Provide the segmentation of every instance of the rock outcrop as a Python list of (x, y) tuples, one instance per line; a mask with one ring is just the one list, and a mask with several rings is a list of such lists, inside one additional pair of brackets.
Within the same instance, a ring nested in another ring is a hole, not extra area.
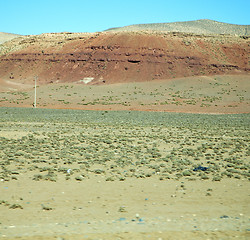
[(103, 32), (101, 33), (68, 33), (46, 34), (35, 36), (20, 37), (4, 44), (0, 45), (0, 78), (5, 79), (11, 79), (23, 83), (30, 83), (35, 75), (39, 76), (39, 81), (44, 83), (57, 82), (81, 82), (85, 84), (104, 84), (120, 82), (143, 81), (151, 81), (157, 79), (166, 79), (187, 76), (222, 74), (244, 74), (249, 73), (250, 69), (248, 60), (250, 47), (248, 38), (225, 35), (199, 35), (178, 33), (154, 32), (131, 32), (125, 33), (119, 32), (115, 33)]

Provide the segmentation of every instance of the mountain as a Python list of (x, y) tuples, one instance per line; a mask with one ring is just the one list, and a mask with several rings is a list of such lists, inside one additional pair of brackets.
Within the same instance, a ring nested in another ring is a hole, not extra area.
[(223, 74), (248, 74), (250, 70), (248, 59), (250, 48), (249, 41), (246, 36), (218, 35), (198, 35), (182, 33), (154, 32), (119, 32), (81, 33), (53, 33), (19, 37), (0, 45), (0, 78), (3, 81), (9, 81), (28, 84), (32, 83), (35, 75), (39, 77), (40, 83), (65, 82), (79, 82), (83, 84), (107, 84), (121, 82), (137, 82), (193, 76)]
[(11, 40), (20, 36), (22, 35), (8, 33), (2, 32), (0, 32), (0, 44), (1, 44), (7, 41)]
[[(128, 82), (139, 82), (178, 78), (182, 77), (237, 74), (249, 74), (250, 70), (249, 61), (249, 53), (250, 49), (248, 31), (249, 25), (244, 26), (224, 23), (208, 20), (170, 23), (133, 25), (121, 28), (112, 29), (108, 31), (92, 33), (74, 33), (66, 32), (24, 36), (2, 33), (0, 34), (5, 42), (0, 45), (0, 76), (1, 84), (6, 83), (24, 84), (28, 85), (32, 83), (35, 75), (39, 77), (39, 82), (44, 84), (53, 83), (76, 82), (84, 84), (106, 84)], [(8, 37), (13, 39), (7, 42)]]
[(202, 20), (190, 21), (180, 22), (162, 23), (140, 24), (131, 25), (123, 27), (113, 28), (108, 29), (105, 31), (113, 31), (111, 32), (120, 31), (140, 31), (144, 30), (157, 31), (178, 32), (198, 34), (220, 34), (243, 35), (250, 35), (250, 25), (240, 25), (225, 23), (220, 22), (207, 19), (200, 19)]

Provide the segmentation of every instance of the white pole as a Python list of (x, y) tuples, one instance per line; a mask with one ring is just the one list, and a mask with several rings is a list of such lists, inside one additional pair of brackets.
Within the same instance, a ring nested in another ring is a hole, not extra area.
[(34, 77), (35, 81), (35, 88), (34, 101), (34, 108), (36, 108), (36, 84), (37, 76)]

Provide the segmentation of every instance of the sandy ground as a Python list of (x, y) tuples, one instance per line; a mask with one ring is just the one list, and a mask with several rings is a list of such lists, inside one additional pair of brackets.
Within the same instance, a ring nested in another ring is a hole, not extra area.
[[(160, 181), (156, 179), (141, 179), (137, 180), (129, 179), (123, 182), (107, 182), (101, 177), (97, 176), (83, 182), (69, 181), (62, 180), (56, 183), (40, 182), (34, 182), (26, 176), (21, 176), (19, 181), (1, 183), (1, 198), (6, 199), (11, 203), (22, 204), (23, 209), (10, 209), (5, 206), (1, 206), (1, 239), (13, 239), (22, 235), (22, 239), (52, 239), (54, 235), (61, 239), (183, 239), (184, 236), (190, 239), (230, 239), (237, 238), (242, 239), (250, 237), (249, 228), (249, 181), (226, 180), (218, 183), (207, 181)], [(52, 209), (43, 211), (43, 205)]]
[[(1, 161), (0, 184), (0, 239), (76, 239), (195, 239), (246, 239), (250, 238), (249, 177), (249, 152), (247, 143), (249, 139), (249, 115), (209, 115), (121, 112), (92, 112), (57, 110), (0, 108), (1, 113), (0, 136), (0, 157)], [(208, 169), (197, 168), (199, 165)]]
[[(103, 85), (90, 85), (75, 83), (40, 85), (38, 80), (37, 97), (37, 107), (42, 108), (94, 110), (130, 110), (153, 111), (179, 112), (202, 113), (250, 113), (250, 100), (249, 96), (250, 88), (250, 80), (249, 75), (228, 75), (226, 76), (205, 76), (146, 82), (140, 83), (130, 83)], [(0, 106), (13, 107), (32, 107), (34, 100), (34, 89), (28, 85), (20, 86), (11, 81), (11, 85), (5, 82), (5, 86), (0, 93)], [(10, 91), (5, 90), (7, 85)], [(12, 88), (16, 88), (15, 92)]]

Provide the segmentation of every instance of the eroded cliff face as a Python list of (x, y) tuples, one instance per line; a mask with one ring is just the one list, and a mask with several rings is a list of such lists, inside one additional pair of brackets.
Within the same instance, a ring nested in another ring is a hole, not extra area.
[(249, 64), (249, 56), (250, 44), (249, 39), (235, 36), (209, 36), (175, 33), (133, 32), (128, 32), (108, 33), (107, 32), (90, 34), (78, 33), (68, 33), (46, 34), (36, 36), (32, 36), (17, 38), (0, 46), (0, 78), (5, 79), (14, 80), (21, 83), (30, 83), (37, 74), (40, 83), (61, 82), (79, 82), (85, 84), (106, 84), (120, 82), (147, 81), (158, 79), (167, 79), (186, 76), (208, 75), (219, 74), (244, 74), (249, 73), (250, 69)]

